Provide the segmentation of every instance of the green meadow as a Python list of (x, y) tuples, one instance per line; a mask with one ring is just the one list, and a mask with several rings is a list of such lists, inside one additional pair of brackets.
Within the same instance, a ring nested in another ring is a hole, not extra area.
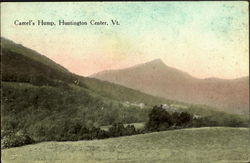
[(249, 161), (249, 132), (248, 128), (211, 127), (206, 127), (204, 128), (194, 128), (157, 132), (146, 134), (113, 138), (99, 140), (68, 142), (46, 142), (30, 145), (2, 150), (2, 162), (7, 163), (46, 163), (50, 162), (55, 163), (70, 163), (74, 162), (79, 163), (236, 163), (243, 162), (245, 163)]

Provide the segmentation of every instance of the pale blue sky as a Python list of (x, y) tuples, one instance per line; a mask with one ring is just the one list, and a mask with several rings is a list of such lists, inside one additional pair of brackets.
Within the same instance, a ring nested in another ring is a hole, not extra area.
[[(27, 3), (1, 3), (1, 28), (2, 36), (36, 50), (54, 60), (67, 68), (73, 72), (82, 75), (88, 75), (106, 69), (114, 69), (127, 67), (136, 64), (149, 61), (160, 57), (167, 65), (180, 69), (200, 78), (212, 77), (229, 78), (234, 78), (248, 75), (249, 60), (248, 47), (248, 2), (227, 2), (219, 1), (217, 2), (138, 2), (134, 3), (130, 2), (80, 3), (65, 2), (55, 3), (56, 2), (44, 3), (33, 2)], [(108, 26), (56, 26), (52, 27), (46, 26), (15, 26), (13, 22), (16, 20), (26, 21), (27, 20), (41, 20), (57, 22), (62, 19), (69, 21), (90, 21), (91, 19), (110, 22), (111, 19), (119, 20), (120, 26), (113, 26), (109, 24)]]

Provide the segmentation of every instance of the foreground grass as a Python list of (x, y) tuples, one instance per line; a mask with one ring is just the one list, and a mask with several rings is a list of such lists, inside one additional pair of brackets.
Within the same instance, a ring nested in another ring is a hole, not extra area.
[(132, 163), (229, 163), (244, 162), (246, 163), (249, 158), (249, 144), (248, 140), (249, 136), (249, 132), (247, 128), (234, 128), (212, 127), (210, 128), (184, 129), (152, 133), (148, 134), (125, 137), (113, 138), (101, 140), (70, 142), (46, 142), (32, 145), (2, 150), (2, 162), (7, 163), (33, 163), (38, 162), (69, 163), (73, 162), (90, 163), (123, 163), (127, 162)]

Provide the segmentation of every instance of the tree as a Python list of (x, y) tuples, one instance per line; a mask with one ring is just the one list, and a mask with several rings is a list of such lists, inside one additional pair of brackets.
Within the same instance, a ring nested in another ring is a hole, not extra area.
[(155, 106), (149, 114), (149, 120), (146, 126), (147, 129), (151, 131), (156, 131), (165, 130), (169, 128), (169, 127), (173, 125), (172, 118), (170, 114), (164, 109), (162, 108), (162, 104), (161, 106)]
[(171, 114), (162, 107), (162, 105), (160, 106), (154, 106), (150, 113), (149, 114), (149, 120), (147, 124), (146, 125), (146, 129), (150, 131), (159, 131), (166, 130), (170, 128), (183, 127), (187, 127), (187, 126), (192, 124), (192, 115), (186, 112), (174, 112)]
[(181, 112), (179, 116), (179, 124), (176, 124), (180, 126), (185, 126), (189, 124), (192, 120), (192, 117), (189, 113), (185, 112)]

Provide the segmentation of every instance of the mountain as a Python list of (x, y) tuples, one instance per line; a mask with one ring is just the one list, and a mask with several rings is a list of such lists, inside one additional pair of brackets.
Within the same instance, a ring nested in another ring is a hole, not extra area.
[(119, 122), (124, 123), (146, 122), (148, 119), (148, 115), (151, 109), (154, 105), (165, 104), (174, 105), (190, 113), (205, 117), (214, 125), (231, 126), (246, 126), (247, 122), (247, 116), (243, 115), (238, 115), (215, 111), (211, 107), (196, 105), (189, 105), (180, 102), (168, 100), (164, 98), (154, 96), (126, 87), (97, 79), (79, 76), (70, 72), (60, 65), (39, 53), (7, 39), (1, 37), (1, 137), (9, 137), (11, 141), (16, 139), (12, 139), (13, 133), (19, 135), (23, 133), (27, 135), (37, 142), (44, 141), (89, 139), (89, 136), (95, 136), (88, 131), (97, 131), (96, 127), (104, 126)]
[(174, 68), (167, 66), (161, 59), (157, 59), (150, 62), (145, 63), (133, 66), (133, 67), (117, 70), (110, 70), (104, 71), (91, 75), (91, 77), (118, 84), (147, 93), (152, 95), (185, 102), (197, 104), (202, 104), (209, 105), (215, 107), (219, 110), (229, 112), (231, 113), (244, 114), (248, 113), (249, 105), (249, 85), (249, 77), (245, 77), (237, 79), (228, 80), (224, 79), (213, 78), (203, 79), (196, 78), (187, 73)]
[(45, 56), (33, 50), (16, 43), (5, 38), (1, 38), (1, 66), (2, 82), (11, 82), (31, 84), (37, 86), (43, 86), (62, 87), (75, 86), (83, 88), (87, 91), (93, 95), (102, 97), (103, 98), (108, 98), (113, 100), (125, 102), (128, 101), (132, 103), (135, 102), (142, 102), (151, 106), (161, 103), (169, 102), (168, 100), (143, 93), (142, 92), (107, 82), (91, 78), (80, 76), (72, 73), (62, 66), (51, 60)]
[[(116, 122), (128, 123), (141, 122), (147, 121), (149, 109), (153, 107), (153, 105), (170, 102), (168, 100), (143, 93), (142, 92), (100, 80), (83, 77), (72, 73), (60, 65), (39, 53), (7, 39), (1, 37), (1, 131), (1, 135), (8, 133), (24, 132), (36, 141), (53, 140), (70, 140), (78, 138), (72, 136), (79, 126), (88, 128), (97, 127), (104, 125), (109, 125)], [(125, 102), (132, 104), (138, 104), (143, 103), (145, 107), (142, 109), (136, 105), (124, 106)]]

